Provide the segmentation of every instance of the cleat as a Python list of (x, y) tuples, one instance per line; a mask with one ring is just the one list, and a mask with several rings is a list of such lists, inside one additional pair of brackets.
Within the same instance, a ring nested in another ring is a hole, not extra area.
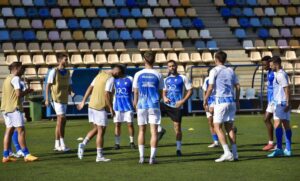
[(291, 157), (292, 155), (292, 151), (287, 150), (286, 148), (284, 151), (284, 156), (287, 157)]
[(140, 158), (139, 160), (139, 164), (144, 164), (144, 158)]
[(272, 144), (268, 144), (264, 146), (262, 150), (265, 151), (270, 151), (274, 149), (275, 147), (276, 146)]
[(233, 154), (233, 159), (234, 161), (238, 161), (238, 154), (236, 153), (237, 154)]
[(56, 147), (52, 150), (57, 151), (62, 151), (61, 147), (59, 146), (57, 147)]
[(82, 159), (84, 154), (84, 149), (85, 145), (83, 143), (79, 143), (78, 146), (78, 150), (77, 154), (79, 159)]
[(214, 148), (219, 147), (219, 143), (214, 143), (216, 142), (212, 143), (212, 144), (207, 147), (209, 148)]
[(24, 152), (23, 154), (22, 150), (19, 150), (19, 152), (18, 150), (16, 154), (17, 158), (24, 157)]
[(158, 132), (158, 141), (160, 141), (163, 137), (166, 132), (166, 131), (163, 127), (161, 131), (162, 132)]
[(229, 161), (234, 161), (234, 158), (232, 153), (228, 154), (226, 154), (220, 155), (222, 156), (214, 161), (218, 163), (220, 162)]
[(15, 162), (17, 161), (17, 159), (9, 156), (10, 157), (3, 157), (2, 159), (2, 163)]
[(136, 149), (136, 146), (133, 141), (132, 143), (131, 141), (130, 146), (131, 149)]
[(110, 159), (106, 159), (106, 158), (102, 156), (102, 157), (97, 156), (96, 158), (96, 162), (108, 162), (112, 160)]
[(30, 154), (29, 154), (25, 156), (24, 159), (25, 162), (32, 162), (38, 160), (38, 157), (36, 157)]
[(149, 165), (157, 164), (157, 162), (155, 158), (150, 158), (149, 161)]
[(282, 149), (276, 149), (276, 150), (271, 153), (272, 154), (267, 155), (267, 157), (271, 158), (281, 156), (285, 155), (284, 154), (284, 153)]
[(71, 150), (70, 148), (66, 147), (61, 147), (61, 151), (63, 152), (67, 152)]
[(119, 144), (115, 144), (115, 145), (114, 149), (117, 150), (121, 149), (120, 148), (120, 145)]
[(181, 150), (177, 150), (176, 153), (177, 156), (180, 157), (182, 156), (182, 154)]

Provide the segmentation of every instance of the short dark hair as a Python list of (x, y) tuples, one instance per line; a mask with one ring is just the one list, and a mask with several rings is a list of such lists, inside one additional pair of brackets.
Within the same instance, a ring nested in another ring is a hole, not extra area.
[(271, 62), (272, 61), (272, 57), (270, 56), (264, 56), (261, 61), (264, 62)]
[(63, 53), (59, 53), (58, 55), (57, 53), (57, 60), (59, 61), (63, 59), (64, 58), (68, 58), (68, 55)]
[(280, 56), (274, 56), (272, 57), (272, 61), (274, 64), (278, 64), (281, 65), (282, 60), (281, 60)]
[(148, 64), (153, 65), (155, 62), (155, 53), (151, 52), (145, 52), (143, 55), (143, 57), (147, 63), (150, 63)]
[(22, 63), (20, 62), (15, 62), (11, 63), (8, 67), (9, 71), (12, 71), (14, 69), (22, 66)]
[(113, 66), (113, 68), (117, 68), (122, 72), (120, 73), (125, 74), (126, 68), (124, 65), (120, 64), (117, 64)]
[(174, 60), (170, 60), (166, 63), (168, 64), (171, 63), (175, 63), (173, 64), (177, 65), (177, 62)]
[(216, 51), (215, 58), (216, 59), (217, 59), (222, 63), (224, 64), (226, 62), (227, 58), (227, 54), (223, 51), (218, 51), (217, 53)]

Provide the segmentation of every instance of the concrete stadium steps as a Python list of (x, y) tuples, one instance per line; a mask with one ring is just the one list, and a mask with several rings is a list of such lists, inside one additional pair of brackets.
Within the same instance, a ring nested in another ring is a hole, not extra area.
[(217, 42), (218, 47), (222, 49), (242, 49), (242, 45), (241, 44), (238, 40), (232, 33), (228, 25), (223, 19), (222, 17), (217, 10), (215, 5), (214, 5), (213, 1), (209, 0), (190, 0), (191, 4), (195, 7), (196, 11), (197, 11), (198, 17), (202, 19), (206, 28), (210, 30), (211, 34), (211, 35)]

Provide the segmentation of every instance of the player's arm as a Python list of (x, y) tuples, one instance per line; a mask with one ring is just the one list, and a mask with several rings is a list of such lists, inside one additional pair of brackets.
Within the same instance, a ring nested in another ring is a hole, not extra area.
[(55, 75), (55, 71), (53, 68), (49, 73), (47, 80), (45, 96), (45, 106), (49, 106), (49, 93), (51, 89), (51, 87), (53, 84), (54, 79)]
[(134, 88), (134, 96), (133, 105), (136, 110), (137, 108), (137, 106), (139, 97), (138, 88)]
[(203, 107), (204, 107), (206, 112), (210, 111), (208, 109), (208, 99), (211, 95), (213, 90), (213, 84), (209, 84), (209, 85), (205, 94), (203, 102)]
[(175, 107), (179, 108), (180, 107), (191, 97), (193, 92), (192, 89), (188, 89), (190, 90), (186, 90), (188, 91), (186, 92), (184, 97), (182, 97), (184, 98), (180, 100), (176, 102), (176, 103)]
[(238, 82), (237, 84), (235, 84), (236, 94), (235, 101), (236, 99), (236, 104), (237, 112), (240, 108), (240, 104), (239, 102), (240, 96), (240, 85)]
[(113, 93), (114, 81), (114, 77), (113, 79), (112, 77), (108, 79), (105, 85), (105, 100), (109, 109), (110, 112), (112, 116), (112, 118), (115, 114), (113, 108), (112, 102), (113, 98)]
[(288, 112), (290, 108), (291, 104), (290, 106), (290, 90), (289, 86), (285, 86), (287, 87), (284, 87), (284, 91), (286, 96), (286, 105), (285, 112)]
[(163, 89), (162, 94), (162, 96), (164, 103), (169, 103), (170, 101), (167, 97), (167, 90), (165, 89)]
[(77, 109), (80, 110), (83, 108), (87, 99), (91, 94), (93, 90), (94, 87), (91, 85), (90, 85), (85, 93), (85, 94), (80, 104), (77, 105)]

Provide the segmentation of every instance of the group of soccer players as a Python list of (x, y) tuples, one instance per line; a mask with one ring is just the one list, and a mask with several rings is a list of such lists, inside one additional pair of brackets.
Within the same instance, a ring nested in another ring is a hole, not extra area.
[[(176, 135), (176, 156), (181, 156), (181, 145), (182, 135), (181, 126), (183, 105), (192, 96), (192, 86), (187, 77), (177, 72), (177, 63), (171, 59), (167, 64), (169, 75), (164, 79), (162, 75), (154, 69), (155, 54), (147, 51), (143, 56), (145, 63), (145, 68), (136, 73), (134, 77), (126, 75), (126, 68), (122, 65), (116, 65), (110, 70), (100, 71), (88, 88), (81, 102), (77, 105), (77, 109), (82, 110), (88, 100), (88, 118), (92, 127), (78, 147), (78, 158), (83, 160), (85, 147), (92, 138), (96, 136), (97, 155), (96, 162), (107, 162), (111, 160), (104, 157), (103, 151), (105, 130), (108, 124), (108, 112), (110, 113), (115, 124), (115, 149), (120, 149), (121, 123), (127, 123), (129, 136), (129, 142), (132, 149), (136, 148), (134, 141), (134, 110), (137, 114), (139, 163), (145, 163), (144, 152), (146, 127), (150, 124), (150, 153), (149, 164), (157, 164), (156, 155), (158, 142), (165, 133), (165, 129), (161, 127), (161, 113), (167, 114), (173, 122)], [(215, 67), (209, 71), (209, 77), (203, 82), (204, 95), (203, 106), (207, 113), (210, 129), (214, 142), (209, 147), (222, 146), (224, 153), (215, 162), (231, 161), (238, 160), (234, 122), (236, 112), (239, 108), (240, 88), (238, 79), (233, 70), (225, 65), (227, 57), (226, 52), (220, 51), (215, 54)], [(291, 156), (291, 131), (289, 123), (290, 117), (290, 101), (288, 76), (281, 67), (281, 58), (275, 57), (263, 57), (263, 64), (264, 70), (268, 71), (268, 107), (266, 113), (265, 120), (269, 136), (269, 143), (262, 149), (267, 151), (275, 149), (268, 157), (283, 156)], [(14, 62), (9, 67), (11, 74), (4, 80), (2, 92), (1, 110), (5, 119), (6, 129), (4, 140), (3, 162), (17, 161), (12, 157), (11, 144), (11, 139), (18, 148), (17, 156), (24, 156), (25, 161), (34, 161), (38, 159), (30, 154), (26, 145), (24, 123), (22, 112), (22, 97), (33, 91), (25, 87), (20, 78), (25, 71), (20, 62)], [(57, 115), (57, 123), (55, 133), (55, 141), (54, 150), (64, 152), (71, 150), (66, 145), (64, 140), (66, 121), (65, 117), (69, 94), (72, 94), (70, 73), (66, 68), (69, 56), (61, 53), (58, 57), (58, 66), (50, 71), (47, 80), (45, 102), (46, 106), (52, 105)], [(273, 113), (275, 132), (277, 141), (275, 146), (273, 142), (273, 126), (271, 120)], [(286, 137), (286, 146), (284, 151), (282, 148), (282, 137), (284, 132)], [(226, 134), (231, 145), (231, 150), (226, 142)], [(222, 130), (223, 124), (227, 134)], [(51, 99), (48, 94), (50, 91)]]

